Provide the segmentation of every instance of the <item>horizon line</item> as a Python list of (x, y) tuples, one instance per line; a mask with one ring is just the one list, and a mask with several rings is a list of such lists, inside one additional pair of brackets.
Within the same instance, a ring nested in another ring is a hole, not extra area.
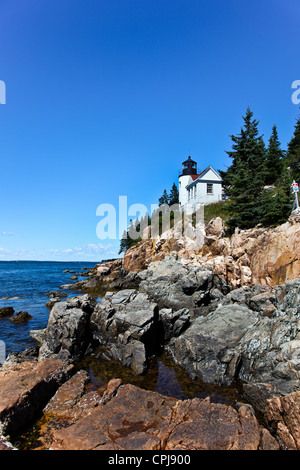
[(27, 260), (21, 259), (16, 259), (4, 260), (0, 260), (0, 262), (53, 262), (72, 263), (97, 263), (105, 261), (113, 260), (118, 259), (122, 259), (122, 257), (118, 258), (109, 258), (96, 261), (86, 260), (47, 260), (29, 259), (25, 259)]

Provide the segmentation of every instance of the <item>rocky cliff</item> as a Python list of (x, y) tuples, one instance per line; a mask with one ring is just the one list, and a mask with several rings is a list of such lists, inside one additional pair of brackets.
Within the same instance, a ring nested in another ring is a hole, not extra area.
[(295, 214), (283, 225), (273, 228), (257, 228), (246, 230), (238, 230), (230, 237), (225, 236), (224, 222), (220, 218), (214, 219), (205, 227), (205, 234), (202, 247), (188, 237), (173, 238), (159, 237), (155, 240), (148, 239), (142, 241), (125, 253), (123, 264), (124, 270), (138, 272), (148, 267), (151, 262), (161, 260), (170, 253), (175, 252), (181, 257), (187, 259), (191, 262), (204, 266), (211, 265), (216, 273), (220, 274), (224, 279), (235, 287), (257, 283), (267, 284), (271, 286), (281, 284), (289, 280), (295, 279), (300, 276), (300, 214)]

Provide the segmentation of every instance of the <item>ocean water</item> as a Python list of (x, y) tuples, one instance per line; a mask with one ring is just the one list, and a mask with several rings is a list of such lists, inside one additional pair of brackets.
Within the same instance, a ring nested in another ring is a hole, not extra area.
[[(30, 330), (46, 328), (50, 311), (45, 305), (49, 297), (45, 294), (50, 291), (60, 290), (68, 294), (68, 298), (81, 293), (71, 290), (62, 290), (59, 286), (72, 283), (71, 276), (84, 274), (84, 268), (92, 268), (97, 263), (83, 262), (56, 262), (24, 261), (0, 261), (0, 307), (12, 306), (16, 312), (21, 311), (27, 311), (33, 318), (26, 323), (16, 324), (9, 322), (9, 318), (0, 318), (0, 341), (5, 342), (6, 355), (15, 351), (20, 352), (27, 348), (36, 345), (34, 341), (29, 335)], [(75, 271), (75, 273), (64, 273), (65, 270)], [(80, 276), (77, 280), (84, 280), (85, 276)]]

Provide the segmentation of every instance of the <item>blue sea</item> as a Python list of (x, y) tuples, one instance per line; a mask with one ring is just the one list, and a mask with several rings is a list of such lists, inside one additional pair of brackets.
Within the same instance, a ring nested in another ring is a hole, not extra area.
[[(83, 294), (72, 290), (61, 290), (60, 285), (73, 283), (71, 276), (84, 274), (84, 267), (89, 269), (95, 266), (96, 262), (61, 262), (27, 261), (0, 261), (0, 307), (12, 306), (16, 312), (21, 311), (27, 311), (33, 318), (27, 322), (20, 324), (14, 324), (9, 322), (9, 318), (0, 318), (0, 340), (5, 343), (6, 351), (6, 355), (15, 351), (20, 352), (27, 348), (36, 345), (34, 341), (29, 335), (30, 330), (46, 328), (50, 311), (45, 305), (49, 297), (45, 294), (50, 291), (60, 290), (66, 293), (71, 297), (77, 294)], [(75, 271), (75, 273), (64, 273), (64, 270)], [(85, 279), (85, 277), (79, 276), (78, 281)]]

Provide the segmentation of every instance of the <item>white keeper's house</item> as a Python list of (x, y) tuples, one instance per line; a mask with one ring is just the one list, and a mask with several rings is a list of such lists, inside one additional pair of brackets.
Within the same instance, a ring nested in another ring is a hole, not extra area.
[(222, 201), (223, 196), (222, 187), (222, 179), (218, 172), (210, 166), (209, 166), (199, 173), (197, 167), (197, 162), (193, 161), (189, 155), (187, 160), (182, 163), (182, 169), (179, 175), (179, 201), (181, 208), (186, 204), (193, 205), (197, 203), (204, 204), (204, 205), (216, 202)]

